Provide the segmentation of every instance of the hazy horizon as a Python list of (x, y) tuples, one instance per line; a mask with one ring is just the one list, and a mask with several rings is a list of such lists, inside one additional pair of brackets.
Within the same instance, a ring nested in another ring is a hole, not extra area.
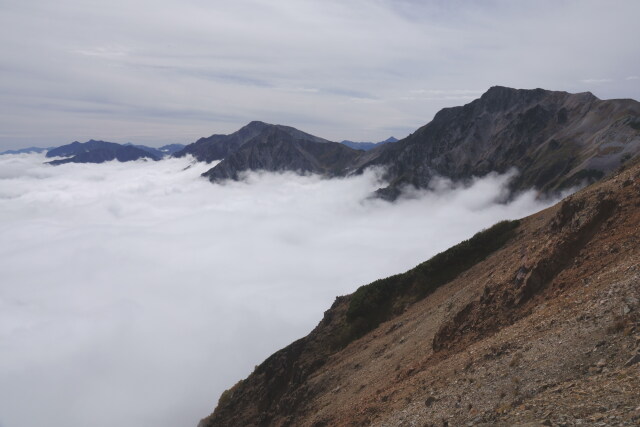
[(640, 1), (624, 0), (613, 3), (591, 0), (516, 2), (501, 0), (478, 2), (430, 0), (283, 1), (245, 0), (231, 3), (219, 1), (134, 0), (109, 2), (70, 0), (55, 2), (6, 0), (0, 18), (3, 40), (0, 50), (0, 151), (35, 146), (54, 146), (91, 139), (158, 146), (170, 143), (188, 143), (215, 133), (229, 134), (252, 120), (288, 125), (329, 140), (380, 141), (390, 136), (403, 137), (430, 121), (439, 109), (468, 103), (494, 85), (579, 92), (590, 91), (600, 98), (640, 98), (640, 51), (636, 18), (640, 13)]

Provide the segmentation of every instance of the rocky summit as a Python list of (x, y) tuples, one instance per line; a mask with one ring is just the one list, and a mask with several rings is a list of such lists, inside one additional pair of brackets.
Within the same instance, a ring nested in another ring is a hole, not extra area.
[[(379, 280), (337, 299), (313, 332), (279, 351), (260, 364), (248, 378), (239, 381), (220, 396), (214, 412), (200, 422), (199, 426), (444, 426), (637, 425), (640, 421), (640, 210), (640, 160), (629, 161), (607, 178), (578, 192), (550, 208), (521, 220), (501, 222), (402, 274)], [(498, 110), (509, 104), (509, 94), (493, 105)], [(624, 114), (614, 117), (620, 127), (628, 126)], [(590, 108), (584, 107), (583, 121), (588, 124)], [(567, 105), (572, 96), (568, 95), (561, 105)]]
[(484, 175), (493, 171), (502, 173), (516, 167), (520, 174), (511, 186), (514, 191), (535, 188), (544, 192), (551, 192), (595, 181), (640, 153), (640, 103), (631, 99), (600, 100), (590, 93), (573, 94), (540, 89), (526, 90), (496, 86), (491, 88), (477, 100), (460, 107), (446, 108), (437, 113), (432, 121), (398, 142), (373, 151), (372, 156), (363, 158), (357, 170), (376, 165), (385, 167), (388, 186), (377, 191), (381, 197), (395, 199), (406, 185), (424, 189), (435, 175), (461, 180)]

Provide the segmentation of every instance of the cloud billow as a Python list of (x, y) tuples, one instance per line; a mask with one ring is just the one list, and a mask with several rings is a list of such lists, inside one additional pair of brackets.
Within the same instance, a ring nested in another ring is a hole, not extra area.
[(0, 288), (0, 423), (5, 427), (48, 425), (58, 427), (155, 426), (193, 425), (212, 410), (220, 393), (250, 372), (271, 353), (311, 331), (336, 296), (353, 292), (358, 286), (407, 269), (501, 219), (522, 217), (549, 205), (528, 192), (507, 203), (499, 203), (510, 175), (490, 175), (462, 186), (445, 180), (435, 181), (431, 189), (393, 203), (367, 198), (380, 184), (376, 171), (341, 180), (291, 174), (249, 174), (245, 181), (214, 185), (199, 175), (211, 166), (182, 158), (153, 162), (43, 165), (43, 155), (0, 155), (0, 241), (0, 270), (3, 278)]

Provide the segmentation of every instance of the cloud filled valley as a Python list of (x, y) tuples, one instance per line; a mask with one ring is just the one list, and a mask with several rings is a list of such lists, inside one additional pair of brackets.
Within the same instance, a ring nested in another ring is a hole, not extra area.
[(536, 199), (533, 192), (524, 193), (508, 203), (502, 203), (507, 183), (514, 175), (489, 175), (463, 186), (439, 179), (429, 189), (392, 203), (368, 198), (381, 184), (377, 172), (370, 170), (360, 176), (332, 180), (292, 174), (250, 174), (245, 181), (214, 185), (199, 176), (212, 166), (185, 158), (150, 162), (44, 165), (44, 154), (0, 156), (0, 271), (0, 426), (176, 426), (193, 425), (213, 408), (219, 395), (275, 351), (312, 330), (336, 296), (353, 292), (359, 286), (405, 270), (502, 219), (523, 217), (553, 203)]

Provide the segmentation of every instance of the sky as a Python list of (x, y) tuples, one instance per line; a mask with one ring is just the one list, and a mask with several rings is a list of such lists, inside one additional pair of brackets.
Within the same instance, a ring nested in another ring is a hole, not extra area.
[(250, 174), (245, 181), (214, 185), (199, 175), (212, 166), (186, 158), (122, 163), (46, 165), (44, 155), (0, 155), (0, 414), (0, 427), (159, 427), (194, 426), (213, 410), (221, 393), (246, 376), (269, 355), (311, 331), (338, 295), (345, 295), (374, 280), (404, 271), (502, 219), (523, 217), (553, 203), (536, 199), (534, 192), (524, 193), (507, 204), (499, 203), (513, 174), (487, 176), (462, 186), (443, 179), (434, 180), (430, 189), (392, 203), (367, 198), (380, 184), (378, 171), (370, 170), (360, 176), (334, 180), (288, 174)]
[(168, 143), (190, 143), (203, 136), (233, 132), (252, 120), (289, 125), (330, 140), (381, 141), (392, 135), (401, 138), (428, 122), (440, 108), (466, 104), (494, 85), (579, 92), (590, 91), (600, 98), (640, 98), (640, 29), (637, 24), (640, 1), (546, 0), (535, 1), (389, 0), (240, 0), (236, 1), (206, 0), (0, 0), (0, 151), (31, 146), (56, 146), (79, 140), (97, 139), (159, 146)]

